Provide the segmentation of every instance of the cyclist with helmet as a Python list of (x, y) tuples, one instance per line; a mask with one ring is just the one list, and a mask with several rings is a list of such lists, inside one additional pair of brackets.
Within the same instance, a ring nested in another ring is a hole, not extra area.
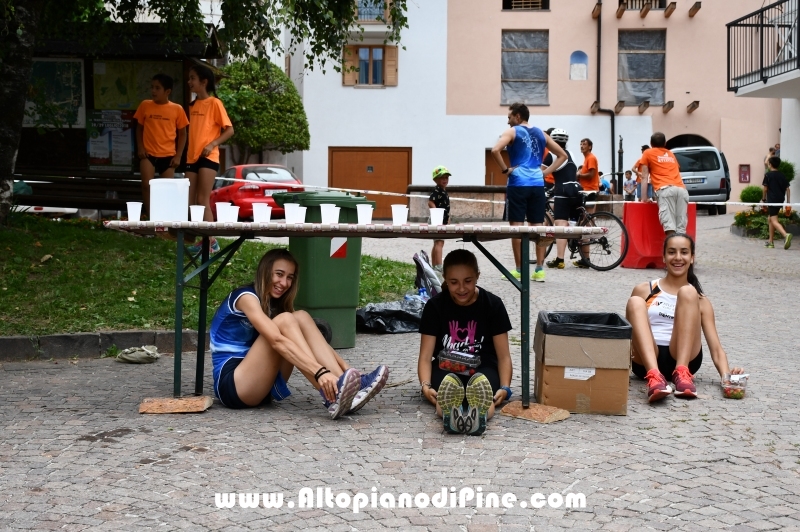
[[(569, 137), (566, 131), (556, 127), (550, 134), (551, 139), (559, 145), (567, 154), (567, 160), (558, 169), (553, 172), (554, 180), (554, 222), (556, 226), (568, 226), (570, 221), (577, 221), (579, 214), (579, 208), (582, 204), (581, 190), (583, 190), (577, 179), (577, 167), (571, 154), (566, 147)], [(546, 263), (548, 267), (561, 269), (565, 268), (564, 259), (567, 239), (556, 239), (557, 257)]]
[[(437, 185), (430, 195), (428, 201), (428, 208), (444, 208), (443, 224), (449, 224), (450, 203), (446, 188), (449, 184), (450, 172), (446, 167), (440, 165), (433, 169), (433, 180)], [(443, 251), (444, 240), (434, 240), (434, 242), (431, 254), (432, 265), (438, 276), (442, 279)]]

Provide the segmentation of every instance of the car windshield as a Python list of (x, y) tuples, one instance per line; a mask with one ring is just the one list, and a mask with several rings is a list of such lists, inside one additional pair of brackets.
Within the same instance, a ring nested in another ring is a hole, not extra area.
[(291, 173), (286, 169), (278, 167), (250, 167), (242, 169), (242, 177), (247, 180), (294, 183), (297, 181)]
[(687, 152), (681, 152), (675, 153), (679, 164), (681, 173), (690, 172), (701, 172), (719, 170), (720, 166), (719, 158), (715, 152), (711, 151), (691, 151)]

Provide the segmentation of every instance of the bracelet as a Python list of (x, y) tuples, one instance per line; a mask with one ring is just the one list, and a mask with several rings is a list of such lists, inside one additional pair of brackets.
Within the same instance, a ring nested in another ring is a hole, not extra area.
[(506, 391), (507, 394), (506, 401), (510, 400), (511, 397), (513, 392), (509, 386), (501, 386), (500, 389)]
[(431, 382), (429, 381), (425, 381), (421, 382), (421, 389), (420, 391), (421, 395), (424, 395), (424, 391), (426, 386), (429, 387), (431, 387)]
[(319, 378), (324, 375), (331, 372), (326, 367), (322, 366), (315, 374), (314, 377), (317, 382), (319, 382)]

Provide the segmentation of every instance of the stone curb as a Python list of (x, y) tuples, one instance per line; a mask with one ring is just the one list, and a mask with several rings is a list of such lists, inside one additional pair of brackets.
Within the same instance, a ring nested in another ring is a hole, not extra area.
[[(143, 331), (118, 331), (37, 336), (22, 336), (0, 337), (0, 361), (15, 361), (61, 359), (76, 357), (85, 358), (96, 358), (105, 354), (112, 345), (121, 350), (132, 347), (139, 347), (143, 345), (156, 345), (161, 354), (172, 354), (174, 350), (174, 331), (160, 330)], [(197, 332), (186, 328), (183, 332), (183, 353), (197, 350)], [(206, 335), (206, 346), (210, 345), (208, 335)]]

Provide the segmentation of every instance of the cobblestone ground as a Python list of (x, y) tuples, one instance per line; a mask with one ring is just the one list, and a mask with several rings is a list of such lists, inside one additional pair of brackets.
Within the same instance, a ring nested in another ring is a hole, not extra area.
[[(294, 376), (292, 397), (279, 404), (246, 411), (229, 411), (217, 403), (204, 414), (145, 416), (136, 412), (142, 398), (172, 394), (172, 358), (165, 357), (153, 366), (129, 366), (106, 360), (6, 363), (0, 372), (0, 483), (0, 529), (119, 530), (159, 529), (226, 530), (522, 530), (599, 529), (622, 530), (800, 530), (800, 474), (797, 385), (791, 381), (800, 371), (797, 355), (800, 269), (800, 248), (764, 250), (763, 243), (730, 235), (731, 216), (698, 218), (698, 275), (715, 305), (721, 338), (732, 362), (745, 367), (752, 376), (745, 400), (723, 400), (715, 371), (708, 358), (698, 374), (699, 399), (689, 402), (670, 398), (655, 406), (647, 405), (642, 381), (631, 380), (627, 417), (576, 415), (549, 426), (498, 416), (483, 437), (445, 435), (430, 406), (419, 398), (415, 374), (418, 342), (416, 335), (379, 336), (359, 335), (357, 347), (341, 353), (357, 367), (369, 369), (381, 361), (391, 365), (391, 386), (359, 413), (332, 423), (310, 385)], [(529, 500), (533, 493), (585, 493), (584, 509), (474, 508), (474, 501), (465, 508), (367, 508), (356, 514), (349, 508), (288, 508), (302, 487), (319, 487), (338, 493), (435, 493), (445, 487), (468, 487)], [(622, 311), (633, 284), (659, 276), (659, 272), (619, 269), (605, 273), (569, 268), (548, 273), (546, 284), (532, 284), (532, 316), (540, 309)], [(284, 492), (283, 508), (216, 508), (215, 493)], [(518, 336), (518, 297), (484, 259), (481, 286), (504, 297)], [(365, 241), (365, 252), (406, 260), (427, 241)], [(507, 264), (511, 256), (508, 241), (487, 245)], [(194, 370), (191, 360), (183, 366), (184, 392), (189, 393)], [(514, 392), (519, 395), (519, 356), (515, 353)]]

